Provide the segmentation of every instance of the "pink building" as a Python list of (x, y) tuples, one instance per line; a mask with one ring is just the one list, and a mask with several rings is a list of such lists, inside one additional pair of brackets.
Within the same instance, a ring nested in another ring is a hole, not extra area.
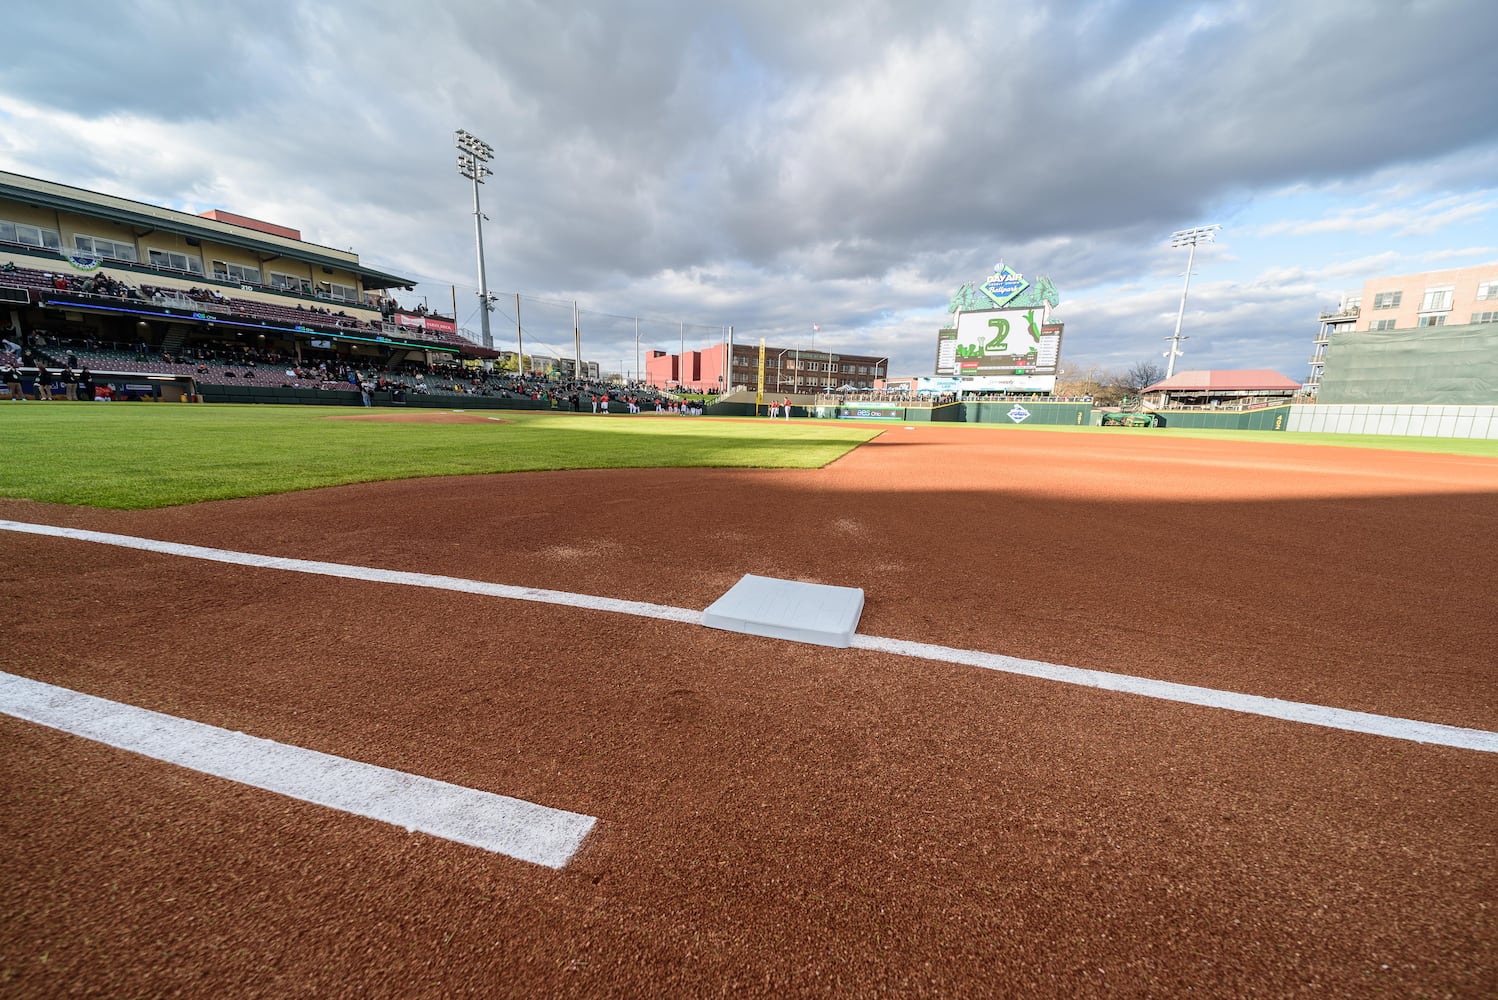
[[(763, 391), (775, 393), (807, 393), (849, 385), (858, 388), (871, 388), (888, 373), (888, 358), (794, 348), (765, 347)], [(737, 388), (754, 390), (759, 387), (759, 345), (735, 343), (733, 347), (731, 371), (725, 370), (726, 345), (721, 344), (679, 355), (657, 350), (651, 352), (646, 361), (646, 381), (662, 388), (680, 388), (695, 391), (722, 392)]]

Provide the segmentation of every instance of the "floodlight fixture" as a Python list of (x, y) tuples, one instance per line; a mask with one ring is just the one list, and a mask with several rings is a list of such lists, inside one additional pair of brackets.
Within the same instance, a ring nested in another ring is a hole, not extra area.
[(479, 186), (485, 176), (494, 173), (485, 163), (493, 158), (494, 152), (491, 146), (465, 130), (457, 129), (455, 135), (455, 147), (460, 154), (457, 159), (457, 169), (460, 175), (473, 183), (473, 209), (475, 224), (481, 327), (483, 346), (492, 350), (493, 344), (489, 313), (494, 307), (487, 285), (482, 234), (482, 223), (485, 219), (480, 206)]
[(1166, 378), (1173, 376), (1176, 358), (1181, 356), (1180, 341), (1188, 338), (1182, 336), (1181, 331), (1194, 259), (1195, 250), (1198, 244), (1214, 242), (1214, 233), (1222, 228), (1219, 223), (1177, 231), (1171, 234), (1171, 248), (1189, 246), (1188, 263), (1180, 305), (1173, 335), (1164, 339), (1171, 342), (1171, 348), (1164, 354), (1168, 361)]

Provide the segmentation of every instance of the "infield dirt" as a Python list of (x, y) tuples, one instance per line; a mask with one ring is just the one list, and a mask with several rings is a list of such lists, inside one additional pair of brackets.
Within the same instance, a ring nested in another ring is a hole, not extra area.
[[(652, 995), (751, 994), (1491, 996), (1498, 979), (1498, 758), (859, 650), (834, 650), (597, 612), (215, 564), (58, 539), (2, 534), (7, 671), (210, 724), (600, 817), (579, 855), (560, 873), (232, 784), (0, 716), (0, 985), (9, 995)], [(150, 511), (112, 512), (0, 500), (0, 516), (204, 545), (703, 608), (746, 573), (865, 588), (862, 632), (1479, 729), (1497, 730), (1498, 460), (1120, 434), (1069, 435), (896, 426), (823, 470), (588, 471), (401, 481)]]

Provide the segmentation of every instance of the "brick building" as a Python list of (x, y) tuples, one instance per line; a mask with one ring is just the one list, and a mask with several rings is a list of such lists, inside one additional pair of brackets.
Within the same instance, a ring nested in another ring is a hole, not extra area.
[[(873, 388), (875, 380), (887, 377), (889, 358), (882, 356), (870, 356), (791, 347), (766, 346), (763, 391), (775, 393), (804, 393), (850, 385), (856, 388)], [(758, 377), (760, 349), (758, 344), (735, 344), (732, 351), (731, 371), (725, 370), (728, 345), (722, 344), (680, 355), (657, 350), (651, 351), (646, 361), (646, 381), (657, 387), (719, 392), (736, 388), (753, 390), (759, 388)]]

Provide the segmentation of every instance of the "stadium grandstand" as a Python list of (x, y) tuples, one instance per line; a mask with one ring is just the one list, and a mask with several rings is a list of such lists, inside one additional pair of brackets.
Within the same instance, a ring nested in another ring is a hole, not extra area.
[[(0, 327), (16, 364), (66, 366), (67, 353), (97, 372), (196, 376), (201, 385), (227, 380), (230, 369), (241, 384), (246, 370), (273, 361), (281, 372), (333, 367), (393, 371), (473, 365), (500, 356), (463, 338), (453, 319), (401, 308), (391, 292), (412, 287), (414, 280), (365, 266), (355, 253), (306, 242), (297, 230), (216, 210), (196, 215), (0, 171)], [(256, 372), (252, 381), (270, 380), (269, 372)]]
[(593, 399), (635, 400), (650, 410), (657, 395), (636, 384), (603, 384), (590, 363), (581, 379), (567, 379), (555, 363), (543, 373), (516, 374), (514, 353), (490, 350), (467, 339), (452, 319), (420, 307), (403, 309), (392, 293), (412, 288), (416, 280), (365, 266), (355, 253), (309, 243), (294, 229), (218, 210), (196, 215), (0, 171), (0, 361), (21, 370), (25, 395), (39, 397), (35, 374), (44, 370), (57, 385), (53, 398), (196, 399), (281, 402), (357, 402), (366, 388), (378, 402), (440, 402), (443, 396), (510, 407), (590, 409)]

